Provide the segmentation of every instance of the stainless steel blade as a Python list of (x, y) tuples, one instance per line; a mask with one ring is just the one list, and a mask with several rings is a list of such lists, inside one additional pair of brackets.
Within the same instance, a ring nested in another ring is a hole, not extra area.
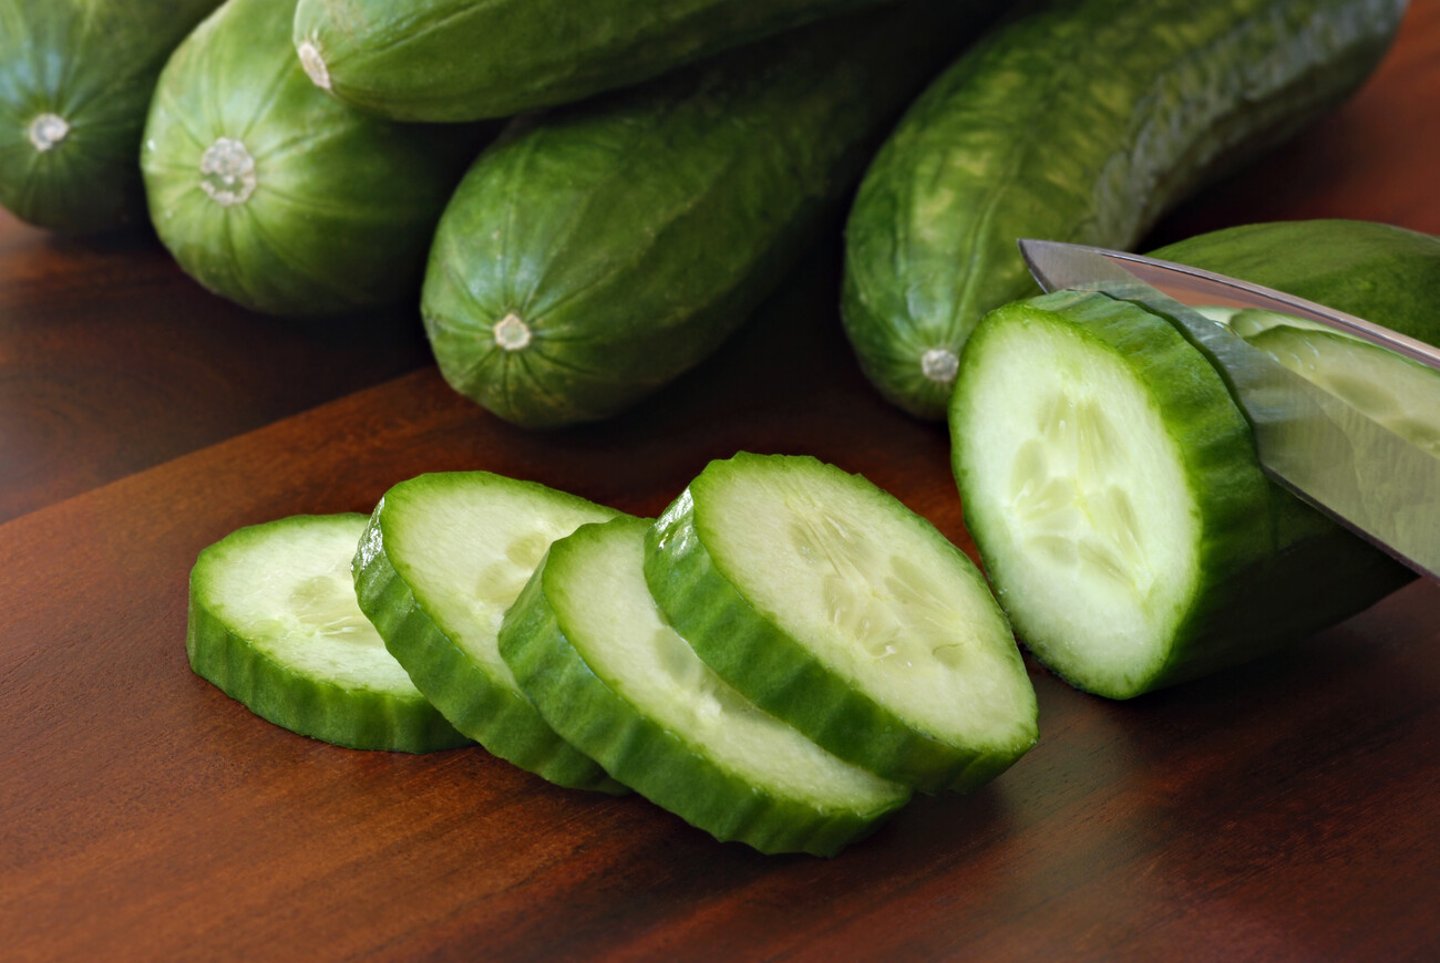
[(1268, 474), (1288, 489), (1419, 572), (1440, 580), (1440, 454), (1425, 450), (1336, 395), (1296, 374), (1221, 325), (1191, 308), (1202, 305), (1254, 307), (1300, 316), (1385, 348), (1440, 371), (1440, 352), (1421, 342), (1311, 302), (1218, 275), (1139, 256), (1078, 245), (1025, 240), (1019, 246), (1037, 281), (1046, 289), (1092, 289), (1136, 303), (1167, 318), (1215, 364), (1253, 427), (1259, 460)]

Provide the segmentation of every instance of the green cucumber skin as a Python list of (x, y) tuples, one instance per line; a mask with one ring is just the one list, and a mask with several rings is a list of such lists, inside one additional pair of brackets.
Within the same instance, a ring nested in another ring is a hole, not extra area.
[(963, 751), (915, 731), (914, 727), (819, 663), (800, 643), (747, 601), (721, 570), (703, 544), (696, 522), (692, 490), (705, 484), (703, 471), (656, 521), (647, 536), (645, 574), (648, 587), (668, 622), (687, 640), (706, 664), (757, 706), (795, 727), (829, 752), (857, 766), (929, 794), (944, 789), (965, 792), (985, 784), (1009, 767), (1035, 743), (1035, 733), (1009, 747), (992, 747), (987, 751)]
[[(434, 225), (477, 142), (477, 129), (403, 126), (362, 115), (321, 94), (309, 81), (288, 46), (290, 5), (286, 0), (229, 0), (180, 45), (161, 75), (147, 122), (141, 160), (151, 218), (160, 237), (184, 270), (207, 288), (254, 311), (284, 316), (333, 315), (393, 303), (416, 294)], [(255, 185), (244, 202), (221, 205), (203, 189), (200, 168), (207, 150), (220, 138), (239, 140), (253, 157)]]
[[(222, 550), (228, 540), (246, 537), (246, 529), (241, 529), (202, 552), (191, 577), (185, 651), (193, 671), (267, 721), (297, 733), (335, 745), (364, 750), (388, 750), (418, 753), (468, 746), (472, 741), (454, 729), (434, 707), (417, 693), (413, 699), (402, 700), (376, 692), (357, 692), (335, 684), (323, 685), (261, 655), (244, 637), (230, 630), (205, 602), (197, 575), (211, 550)], [(298, 706), (294, 699), (279, 697), (305, 691), (310, 699)]]
[(970, 332), (986, 311), (1036, 291), (1015, 245), (1024, 236), (1127, 249), (1169, 208), (1201, 185), (1278, 142), (1353, 91), (1376, 66), (1397, 29), (1405, 0), (1226, 0), (1198, 5), (1185, 0), (1070, 0), (1013, 21), (954, 64), (915, 103), (867, 172), (848, 221), (842, 313), (846, 330), (866, 375), (885, 397), (920, 418), (943, 418), (953, 380), (923, 374), (920, 360), (932, 349), (958, 356)]
[(1321, 219), (1241, 225), (1191, 237), (1150, 252), (1151, 256), (1209, 270), (1256, 283), (1330, 306), (1427, 342), (1440, 345), (1440, 313), (1435, 306), (1435, 292), (1440, 291), (1440, 237), (1385, 224), (1341, 219)]
[[(735, 329), (786, 274), (835, 212), (884, 129), (932, 69), (959, 46), (986, 3), (924, 3), (823, 23), (634, 91), (518, 124), (481, 156), (465, 177), (439, 224), (423, 292), (422, 315), (442, 372), (451, 386), (506, 420), (528, 427), (552, 427), (609, 417), (697, 364)], [(498, 345), (492, 328), (512, 313), (529, 327), (529, 343), (517, 351)]]
[(377, 114), (403, 120), (452, 121), (497, 118), (573, 101), (656, 77), (688, 62), (821, 18), (876, 4), (882, 0), (770, 0), (764, 4), (734, 0), (683, 0), (662, 5), (646, 0), (490, 0), (415, 0), (401, 5), (389, 0), (301, 0), (294, 13), (294, 46), (311, 43), (325, 60), (332, 92), (343, 101)]
[[(43, 228), (70, 234), (95, 233), (119, 228), (144, 219), (144, 194), (135, 161), (152, 92), (167, 57), (188, 32), (218, 5), (219, 0), (0, 0), (0, 204), (20, 219)], [(28, 135), (31, 122), (41, 113), (52, 113), (69, 123), (68, 134), (48, 150), (38, 151)]]
[(402, 664), (420, 690), (450, 723), (496, 756), (562, 787), (625, 794), (629, 789), (609, 779), (603, 769), (541, 721), (533, 705), (485, 679), (464, 652), (430, 619), (383, 549), (383, 498), (371, 517), (352, 568), (359, 605), (384, 640), (388, 651)]
[[(1138, 305), (1094, 293), (1058, 292), (996, 309), (977, 328), (965, 356), (951, 411), (953, 468), (963, 504), (972, 504), (973, 480), (964, 457), (965, 412), (969, 404), (964, 369), (982, 362), (989, 334), (1007, 323), (1024, 323), (1027, 312), (1045, 312), (1057, 323), (1067, 324), (1121, 358), (1162, 403), (1165, 421), (1184, 458), (1184, 469), (1200, 520), (1199, 579), (1163, 662), (1113, 687), (1099, 687), (1070, 675), (1070, 684), (1108, 698), (1126, 699), (1263, 656), (1358, 612), (1412, 577), (1403, 568), (1327, 520), (1270, 481), (1260, 468), (1249, 426), (1219, 374), (1167, 319)], [(1005, 592), (1005, 560), (992, 550), (991, 527), (1006, 522), (967, 512), (966, 522), (1019, 637), (1048, 665), (1046, 640), (1031, 635), (1023, 605)]]
[(546, 595), (545, 582), (549, 553), (506, 616), (500, 635), (501, 652), (524, 689), (556, 731), (602, 763), (613, 776), (668, 811), (684, 810), (686, 820), (721, 841), (740, 841), (764, 853), (801, 852), (827, 857), (876, 830), (884, 817), (907, 801), (902, 795), (887, 809), (863, 813), (844, 810), (825, 812), (759, 790), (706, 758), (676, 733), (648, 719), (596, 674), (574, 646)]

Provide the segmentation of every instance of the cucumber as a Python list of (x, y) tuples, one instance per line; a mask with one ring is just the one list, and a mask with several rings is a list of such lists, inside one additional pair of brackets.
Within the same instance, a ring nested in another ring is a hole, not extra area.
[(1289, 369), (1346, 400), (1394, 432), (1440, 457), (1440, 373), (1385, 349), (1335, 332), (1276, 324), (1246, 338), (1251, 344), (1269, 353)]
[(220, 2), (213, 0), (0, 0), (0, 204), (23, 220), (44, 228), (73, 234), (111, 230), (144, 218), (144, 199), (135, 159), (156, 78), (173, 48)]
[(600, 761), (615, 776), (661, 806), (721, 840), (738, 840), (766, 853), (799, 851), (828, 856), (876, 827), (880, 819), (906, 802), (908, 790), (834, 758), (788, 725), (757, 709), (704, 665), (681, 636), (664, 622), (647, 589), (643, 570), (648, 522), (622, 517), (604, 524), (586, 525), (554, 544), (507, 616), (501, 631), (500, 650), (545, 718), (561, 733)]
[(867, 376), (886, 398), (920, 418), (944, 417), (961, 349), (985, 311), (1036, 291), (1016, 247), (1017, 237), (1049, 238), (1123, 249), (1133, 246), (1161, 214), (1200, 185), (1276, 143), (1354, 90), (1375, 67), (1398, 27), (1405, 0), (1153, 0), (1067, 0), (1014, 20), (957, 61), (914, 104), (867, 172), (848, 219), (842, 309), (845, 329)]
[(424, 752), (468, 744), (420, 694), (357, 607), (348, 568), (367, 519), (363, 514), (297, 516), (242, 528), (201, 551), (190, 575), (186, 652), (193, 670), (261, 717), (300, 734), (346, 747)]
[(615, 511), (530, 482), (478, 471), (425, 474), (389, 488), (374, 511), (354, 556), (354, 578), (360, 609), (371, 619), (392, 655), (407, 670), (421, 692), (461, 731), (493, 753), (560, 786), (623, 792), (595, 762), (555, 734), (525, 697), (498, 651), (497, 635), (504, 613), (518, 595), (551, 542), (585, 523), (615, 518)]
[[(1194, 236), (1151, 251), (1152, 256), (1247, 280), (1335, 308), (1433, 344), (1440, 344), (1440, 316), (1433, 292), (1440, 291), (1440, 237), (1386, 224), (1342, 219), (1317, 219), (1241, 225)], [(1230, 323), (1237, 332), (1247, 337), (1280, 320), (1295, 327), (1297, 320), (1252, 309), (1235, 314)]]
[(294, 45), (315, 84), (349, 103), (381, 115), (407, 120), (450, 121), (502, 117), (541, 107), (557, 105), (658, 76), (684, 63), (815, 19), (879, 2), (875, 0), (682, 0), (661, 5), (649, 0), (486, 0), (414, 0), (399, 5), (390, 0), (301, 0), (294, 13)]
[(361, 115), (313, 89), (288, 45), (291, 0), (229, 0), (180, 45), (160, 77), (146, 127), (141, 160), (151, 216), (160, 237), (186, 272), (213, 291), (258, 312), (282, 315), (333, 315), (415, 296), (435, 222), (478, 141), (475, 128), (447, 129), (399, 125)]
[(867, 481), (810, 457), (739, 455), (709, 464), (657, 521), (646, 544), (645, 579), (666, 618), (715, 672), (766, 711), (790, 723), (836, 756), (923, 791), (972, 789), (1001, 772), (1027, 751), (1037, 738), (1035, 697), (1004, 616), (975, 566), (925, 520)]
[(967, 522), (997, 593), (1019, 636), (1040, 660), (1077, 687), (1111, 698), (1127, 698), (1265, 654), (1363, 609), (1410, 578), (1410, 573), (1271, 483), (1259, 467), (1249, 426), (1214, 367), (1163, 315), (1100, 293), (1060, 292), (1004, 306), (987, 315), (968, 341), (950, 409), (953, 464)]
[(422, 314), (440, 369), (451, 386), (506, 420), (529, 427), (550, 427), (603, 418), (620, 411), (697, 363), (737, 328), (809, 247), (860, 171), (875, 141), (928, 73), (957, 47), (982, 4), (941, 2), (900, 6), (809, 28), (635, 91), (515, 126), (467, 173), (438, 227), (422, 297)]

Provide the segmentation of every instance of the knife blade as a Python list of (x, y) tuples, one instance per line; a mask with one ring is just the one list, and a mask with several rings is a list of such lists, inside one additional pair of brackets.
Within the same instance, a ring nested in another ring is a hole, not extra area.
[[(1261, 466), (1269, 476), (1299, 497), (1422, 574), (1440, 580), (1440, 452), (1428, 450), (1388, 427), (1347, 399), (1303, 377), (1194, 308), (1211, 306), (1261, 309), (1298, 317), (1392, 352), (1433, 370), (1440, 389), (1440, 351), (1426, 344), (1357, 317), (1271, 289), (1199, 269), (1133, 254), (1080, 245), (1027, 239), (1018, 243), (1032, 274), (1044, 290), (1073, 289), (1094, 290), (1135, 303), (1166, 318), (1214, 363), (1251, 425)], [(1439, 391), (1432, 409), (1440, 410)]]

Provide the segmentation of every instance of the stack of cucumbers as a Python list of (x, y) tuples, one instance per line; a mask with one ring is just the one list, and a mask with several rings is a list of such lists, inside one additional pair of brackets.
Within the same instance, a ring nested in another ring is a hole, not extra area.
[(638, 519), (537, 484), (479, 471), (421, 475), (393, 486), (369, 515), (299, 516), (240, 529), (201, 552), (191, 575), (187, 649), (193, 670), (264, 717), (291, 730), (349, 747), (425, 751), (477, 742), (494, 754), (562, 786), (616, 793), (632, 789), (721, 840), (740, 840), (762, 851), (830, 854), (871, 831), (915, 791), (971, 790), (1009, 768), (1036, 740), (1036, 700), (1006, 620), (974, 564), (925, 521), (865, 479), (808, 457), (740, 454), (708, 465), (656, 521)]
[(1220, 172), (1249, 159), (1351, 93), (1373, 69), (1397, 28), (1405, 0), (1037, 1), (1014, 6), (994, 0), (590, 0), (226, 0), (159, 4), (128, 0), (0, 0), (0, 200), (23, 218), (63, 231), (103, 230), (133, 217), (141, 193), (159, 237), (198, 282), (252, 310), (285, 315), (337, 315), (412, 300), (449, 384), (506, 420), (538, 428), (598, 420), (625, 409), (691, 368), (729, 336), (841, 216), (863, 174), (848, 222), (843, 318), (863, 368), (886, 397), (921, 417), (943, 416), (965, 339), (982, 312), (1028, 292), (1013, 240), (1022, 234), (1129, 247), (1172, 204)]

